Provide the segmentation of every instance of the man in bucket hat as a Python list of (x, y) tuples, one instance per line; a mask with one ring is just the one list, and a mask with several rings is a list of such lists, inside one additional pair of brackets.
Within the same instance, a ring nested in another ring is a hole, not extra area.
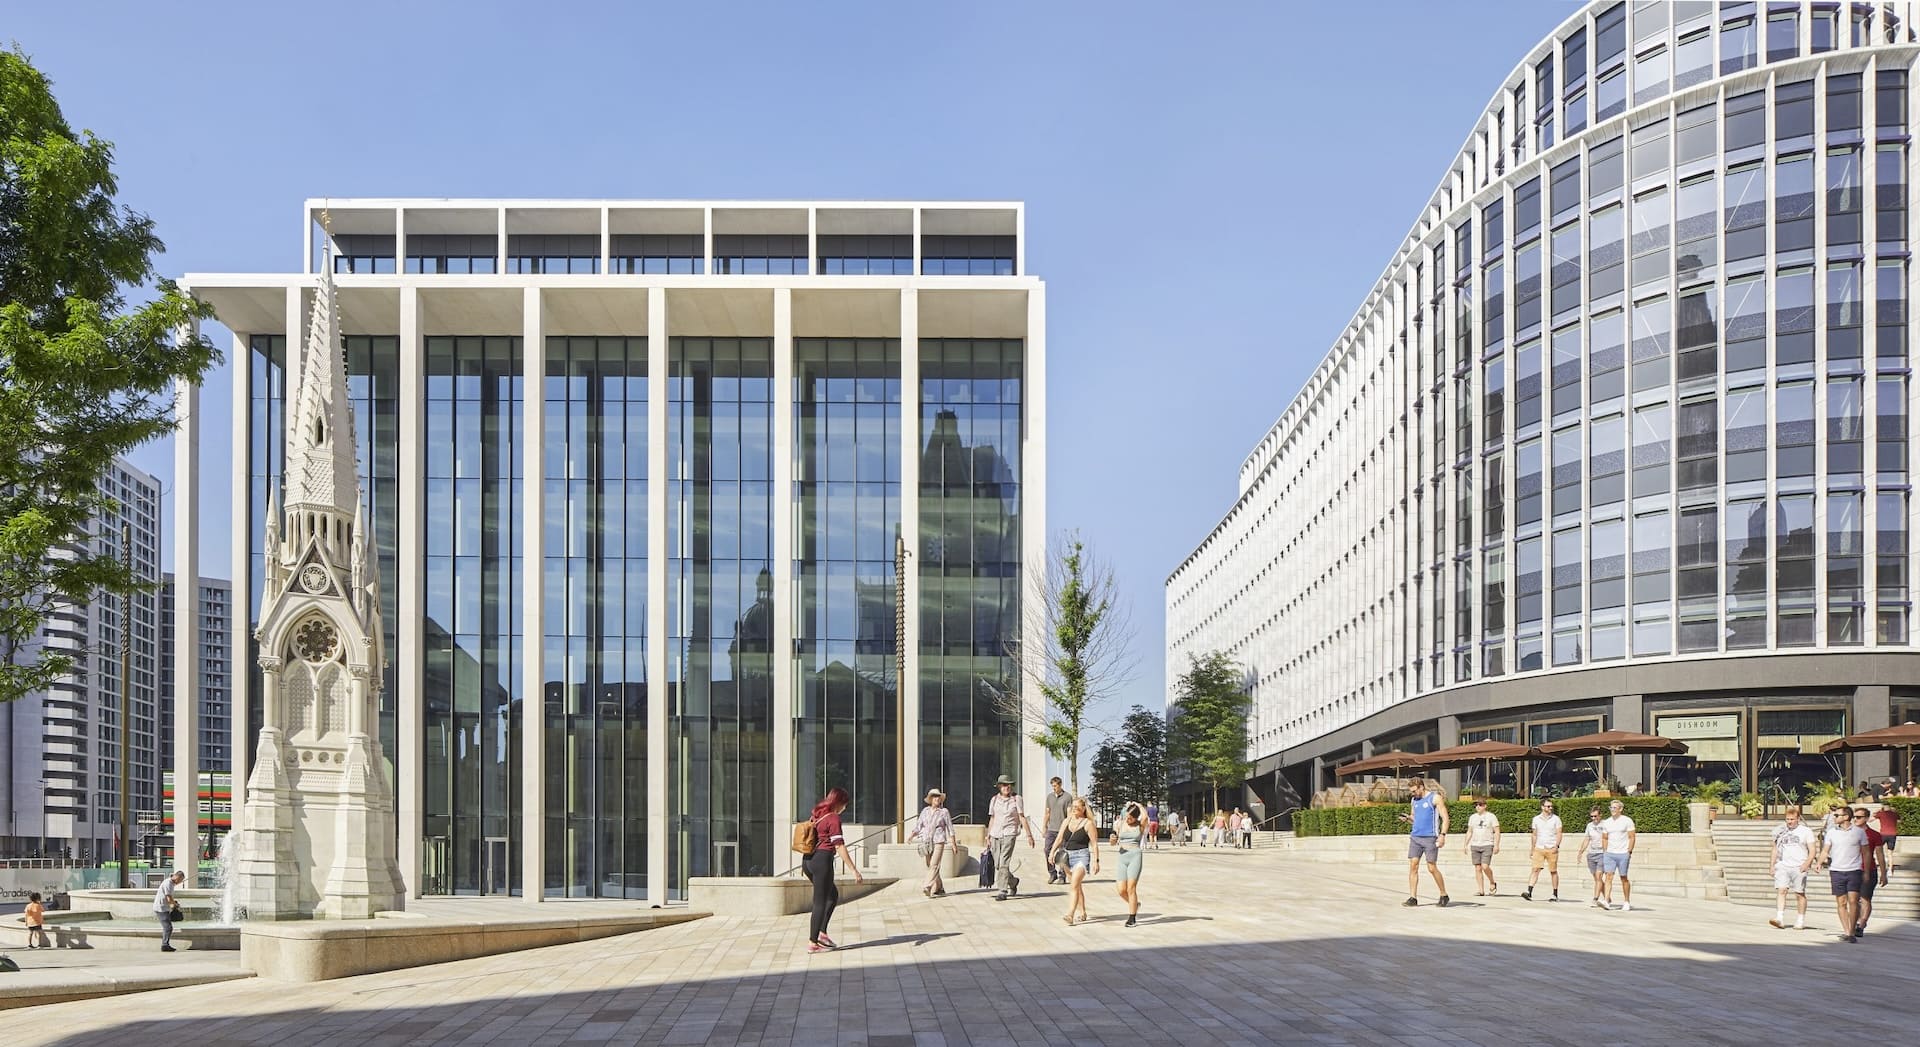
[(1031, 824), (1025, 815), (1023, 801), (1015, 792), (1015, 780), (1003, 773), (996, 781), (996, 794), (989, 803), (988, 841), (995, 867), (995, 900), (1000, 901), (1017, 894), (1018, 878), (1012, 875), (1011, 862), (1018, 835), (1024, 830), (1030, 848), (1035, 845)]

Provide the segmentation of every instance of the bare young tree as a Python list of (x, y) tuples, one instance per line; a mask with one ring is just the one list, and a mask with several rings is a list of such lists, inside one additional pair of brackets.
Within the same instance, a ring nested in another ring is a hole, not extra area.
[(1075, 531), (1056, 537), (1043, 564), (1029, 565), (1022, 591), (1022, 633), (1004, 646), (1011, 674), (1008, 679), (987, 683), (998, 713), (1017, 722), (1022, 735), (1068, 765), (1071, 793), (1079, 795), (1078, 762), (1089, 709), (1130, 680), (1136, 664), (1130, 619), (1119, 595), (1114, 572)]

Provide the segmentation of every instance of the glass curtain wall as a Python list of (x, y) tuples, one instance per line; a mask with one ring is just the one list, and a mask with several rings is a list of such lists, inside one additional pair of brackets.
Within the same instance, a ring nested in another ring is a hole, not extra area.
[(383, 635), (388, 664), (383, 668), (379, 715), (379, 738), (388, 762), (389, 784), (398, 781), (393, 772), (403, 758), (398, 751), (397, 728), (398, 670), (398, 592), (397, 575), (398, 489), (397, 470), (399, 417), (399, 345), (397, 336), (345, 336), (344, 340), (349, 398), (353, 409), (357, 440), (356, 467), (379, 578)]
[(521, 614), (522, 344), (517, 337), (428, 337), (426, 341), (425, 529), (425, 797), (422, 883), (425, 893), (505, 893), (519, 890), (521, 717), (517, 713)]
[(630, 337), (549, 337), (545, 348), (543, 462), (543, 694), (546, 752), (544, 885), (548, 893), (568, 897), (642, 897), (646, 886), (646, 702), (648, 367), (646, 339)]
[(897, 339), (795, 339), (794, 409), (795, 599), (795, 668), (797, 748), (795, 810), (804, 810), (834, 784), (847, 788), (852, 796), (848, 822), (888, 825), (899, 819), (896, 627), (896, 545), (900, 521), (900, 345)]
[(278, 502), (284, 467), (284, 439), (287, 386), (287, 339), (281, 335), (254, 335), (249, 338), (250, 385), (248, 467), (249, 485), (249, 513), (244, 541), (248, 542), (250, 574), (248, 582), (251, 599), (247, 661), (243, 669), (249, 677), (247, 721), (250, 729), (246, 748), (248, 767), (253, 766), (259, 727), (263, 717), (263, 681), (258, 662), (258, 644), (251, 636), (257, 623), (264, 584), (266, 554), (263, 544), (269, 499)]
[(920, 554), (921, 753), (920, 784), (945, 789), (954, 817), (983, 822), (993, 782), (1002, 773), (1018, 775), (1018, 722), (998, 707), (993, 693), (1017, 687), (1007, 653), (1021, 631), (1021, 466), (1023, 344), (1020, 340), (922, 339), (919, 344), (921, 385)]
[(787, 854), (770, 854), (774, 801), (771, 767), (773, 620), (771, 560), (772, 496), (772, 347), (770, 338), (680, 338), (670, 342), (668, 596), (669, 806), (676, 822), (669, 843), (669, 897), (682, 897), (689, 876), (772, 875), (786, 865)]

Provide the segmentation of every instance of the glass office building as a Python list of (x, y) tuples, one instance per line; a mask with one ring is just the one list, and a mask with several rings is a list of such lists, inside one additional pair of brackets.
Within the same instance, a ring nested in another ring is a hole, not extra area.
[[(867, 833), (915, 811), (927, 787), (944, 788), (957, 815), (978, 819), (1000, 773), (1036, 787), (1043, 764), (988, 691), (1008, 678), (1007, 652), (1020, 640), (1022, 571), (1040, 556), (1044, 523), (1044, 285), (1025, 268), (1020, 203), (737, 203), (605, 201), (352, 200), (308, 203), (303, 273), (193, 275), (185, 281), (235, 334), (235, 516), (234, 659), (251, 667), (268, 497), (280, 486), (286, 407), (300, 369), (288, 356), (331, 246), (358, 434), (360, 483), (377, 558), (388, 652), (379, 728), (396, 786), (402, 872), (414, 892), (679, 898), (693, 876), (777, 874), (791, 865), (789, 823), (832, 784), (853, 793), (848, 821)], [(245, 781), (261, 710), (258, 668), (235, 677), (235, 788)]]
[(1331, 767), (1388, 745), (1417, 750), (1489, 738), (1534, 743), (1612, 727), (1685, 739), (1687, 758), (1617, 758), (1611, 766), (1496, 766), (1494, 784), (1525, 794), (1608, 770), (1624, 781), (1676, 787), (1711, 777), (1762, 790), (1889, 771), (1884, 754), (1823, 758), (1819, 743), (1920, 713), (1920, 661), (1914, 649), (1913, 348), (1913, 121), (1917, 42), (1911, 3), (1599, 3), (1575, 13), (1507, 75), (1347, 330), (1241, 468), (1238, 501), (1166, 583), (1168, 673), (1199, 651), (1226, 650), (1244, 664), (1255, 696), (1253, 793), (1283, 808), (1332, 783)]

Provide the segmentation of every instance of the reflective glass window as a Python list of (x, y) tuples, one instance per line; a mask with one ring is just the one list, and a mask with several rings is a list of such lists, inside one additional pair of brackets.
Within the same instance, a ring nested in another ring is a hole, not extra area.
[(1505, 429), (1506, 366), (1503, 358), (1496, 357), (1488, 360), (1483, 364), (1482, 431), (1482, 444), (1494, 447), (1503, 441)]
[(1907, 380), (1904, 375), (1880, 376), (1876, 381), (1876, 453), (1875, 462), (1877, 482), (1883, 485), (1905, 484), (1907, 479), (1909, 435), (1907, 401)]
[(1810, 15), (1810, 53), (1817, 54), (1833, 50), (1837, 44), (1839, 12), (1836, 7), (1816, 5)]
[(1774, 111), (1776, 147), (1782, 151), (1804, 146), (1803, 140), (1810, 140), (1814, 130), (1814, 83), (1810, 80), (1776, 85)]
[(1661, 120), (1633, 130), (1631, 134), (1631, 175), (1636, 185), (1646, 179), (1664, 176), (1669, 168), (1671, 157), (1668, 121)]
[(1679, 515), (1675, 545), (1676, 575), (1676, 592), (1679, 598), (1679, 650), (1683, 652), (1716, 651), (1721, 640), (1719, 622), (1719, 561), (1718, 508), (1712, 504), (1683, 510)]
[(1875, 343), (1876, 357), (1888, 366), (1904, 367), (1908, 358), (1907, 339), (1906, 261), (1898, 259), (1882, 259), (1876, 264)]
[(1626, 4), (1619, 3), (1596, 14), (1594, 31), (1595, 35), (1594, 55), (1596, 68), (1604, 68), (1624, 52), (1626, 45)]
[(1676, 328), (1677, 376), (1682, 384), (1715, 378), (1718, 371), (1717, 351), (1718, 331), (1716, 315), (1717, 290), (1710, 284), (1684, 293), (1677, 300), (1678, 315)]
[(1875, 162), (1876, 240), (1882, 250), (1904, 250), (1907, 242), (1906, 188), (1905, 171), (1905, 146), (1897, 144), (1881, 144), (1876, 149)]
[(1861, 266), (1858, 262), (1832, 264), (1828, 267), (1826, 284), (1827, 352), (1830, 371), (1855, 368), (1863, 354), (1862, 324), (1864, 315), (1861, 282)]
[(1678, 113), (1675, 122), (1675, 164), (1682, 166), (1714, 156), (1717, 150), (1717, 105), (1711, 102)]
[(1875, 589), (1877, 641), (1883, 645), (1905, 644), (1908, 639), (1909, 590), (1907, 517), (1909, 495), (1903, 491), (1882, 491), (1875, 495), (1876, 527), (1876, 548)]
[(1858, 132), (1862, 126), (1862, 81), (1861, 74), (1830, 74), (1826, 81), (1826, 128), (1829, 135), (1843, 134), (1847, 132)]
[(1757, 388), (1730, 391), (1726, 397), (1726, 412), (1724, 434), (1726, 483), (1730, 486), (1738, 484), (1764, 484), (1767, 477), (1768, 426), (1765, 389)]
[(1523, 242), (1539, 232), (1541, 215), (1540, 200), (1541, 183), (1538, 177), (1527, 181), (1514, 188), (1514, 238), (1516, 243)]
[(1646, 46), (1664, 39), (1669, 26), (1670, 0), (1639, 0), (1634, 4), (1631, 21), (1635, 51), (1643, 50)]
[(1775, 281), (1776, 296), (1774, 313), (1776, 378), (1806, 377), (1811, 375), (1814, 358), (1814, 282), (1812, 269), (1798, 269), (1777, 273)]
[(1766, 296), (1764, 277), (1756, 275), (1727, 281), (1725, 309), (1726, 372), (1730, 383), (1742, 380), (1753, 380), (1765, 368)]
[(1814, 242), (1814, 218), (1815, 202), (1812, 154), (1804, 153), (1779, 159), (1775, 167), (1775, 209), (1774, 234), (1776, 255), (1810, 252)]
[[(1543, 619), (1544, 548), (1542, 539), (1538, 537), (1519, 540), (1515, 545), (1515, 576), (1516, 610), (1515, 619), (1518, 629), (1523, 635), (1529, 631), (1538, 632)], [(1530, 666), (1523, 661), (1520, 667), (1524, 670), (1530, 668), (1540, 668), (1537, 664)]]
[(1728, 171), (1724, 179), (1723, 200), (1726, 260), (1730, 263), (1763, 257), (1766, 249), (1765, 227), (1767, 210), (1765, 191), (1765, 170), (1762, 165), (1754, 164)]
[(1859, 377), (1831, 378), (1826, 382), (1826, 416), (1825, 421), (1827, 480), (1830, 486), (1860, 485), (1864, 477), (1863, 441), (1865, 428), (1862, 381)]
[(1905, 134), (1907, 122), (1906, 113), (1907, 75), (1903, 69), (1881, 70), (1876, 77), (1876, 126), (1882, 133)]
[[(1618, 506), (1626, 497), (1626, 425), (1622, 416), (1614, 415), (1595, 420), (1590, 427), (1588, 456), (1590, 505), (1595, 513)], [(1558, 448), (1559, 434), (1556, 434), (1556, 452)], [(1559, 511), (1556, 498), (1556, 513)]]
[(1717, 180), (1709, 174), (1681, 184), (1676, 193), (1675, 238), (1675, 267), (1682, 285), (1713, 277), (1716, 273), (1718, 260), (1718, 226)]
[(1668, 190), (1660, 189), (1635, 197), (1632, 207), (1633, 226), (1631, 275), (1634, 294), (1639, 295), (1658, 288), (1668, 277), (1670, 266), (1668, 250), (1671, 232), (1671, 200)]
[(1552, 392), (1551, 397), (1552, 413), (1556, 423), (1576, 417), (1581, 409), (1581, 382), (1583, 370), (1581, 327), (1576, 324), (1554, 332), (1552, 340)]
[(1729, 650), (1763, 648), (1768, 642), (1767, 605), (1769, 582), (1768, 507), (1764, 498), (1728, 502), (1725, 539), (1727, 630), (1726, 646)]
[(1625, 69), (1618, 69), (1600, 75), (1595, 86), (1595, 122), (1602, 122), (1625, 111), (1627, 103), (1627, 77)]
[(1607, 196), (1620, 190), (1623, 184), (1624, 171), (1623, 164), (1624, 138), (1617, 137), (1591, 147), (1588, 156), (1588, 189), (1590, 205), (1605, 200)]
[(1564, 40), (1562, 49), (1565, 78), (1565, 89), (1569, 95), (1586, 81), (1588, 70), (1587, 61), (1586, 30), (1582, 27), (1569, 34)]
[(1765, 90), (1761, 89), (1730, 96), (1726, 101), (1724, 120), (1724, 148), (1729, 152), (1763, 146), (1766, 140)]
[(1863, 496), (1857, 491), (1831, 493), (1827, 499), (1826, 571), (1825, 580), (1827, 603), (1827, 642), (1831, 645), (1849, 645), (1862, 643), (1861, 617), (1864, 605), (1864, 543), (1862, 510)]
[(1581, 482), (1585, 457), (1582, 432), (1578, 424), (1554, 432), (1551, 439), (1551, 463), (1553, 487), (1551, 513), (1555, 519), (1577, 513), (1581, 507)]
[(1778, 386), (1775, 395), (1773, 429), (1775, 434), (1776, 476), (1779, 480), (1811, 478), (1814, 474), (1816, 423), (1814, 391), (1811, 383), (1797, 382)]
[(1831, 248), (1862, 243), (1862, 215), (1861, 146), (1848, 146), (1827, 151), (1826, 159), (1827, 241)]
[(1492, 256), (1501, 252), (1505, 244), (1504, 223), (1504, 207), (1502, 201), (1496, 200), (1481, 208), (1481, 231), (1483, 255)]
[(1590, 324), (1588, 353), (1589, 399), (1594, 409), (1599, 410), (1625, 394), (1626, 345), (1625, 314), (1618, 310), (1593, 318)]
[(1720, 34), (1720, 70), (1723, 75), (1754, 67), (1757, 63), (1757, 39), (1754, 18), (1750, 13), (1742, 17), (1729, 19), (1723, 23)]
[(1523, 431), (1529, 426), (1538, 425), (1541, 419), (1541, 398), (1542, 392), (1541, 369), (1542, 364), (1540, 343), (1535, 340), (1519, 345), (1515, 352), (1516, 361), (1515, 428)]
[(1590, 233), (1588, 291), (1589, 299), (1595, 301), (1624, 291), (1625, 279), (1625, 209), (1620, 207), (1610, 207), (1593, 215), (1590, 220)]
[(1567, 217), (1577, 213), (1581, 204), (1580, 187), (1580, 161), (1577, 156), (1552, 167), (1550, 174), (1550, 200), (1554, 222), (1557, 224)]
[(1516, 527), (1523, 530), (1538, 527), (1542, 518), (1543, 448), (1540, 439), (1531, 439), (1519, 444), (1516, 451), (1515, 518)]
[(1677, 464), (1678, 484), (1681, 494), (1712, 493), (1717, 489), (1719, 441), (1718, 402), (1712, 398), (1683, 402), (1678, 413)]
[(1672, 492), (1672, 470), (1671, 463), (1673, 410), (1668, 404), (1654, 404), (1637, 409), (1633, 416), (1632, 451), (1632, 493), (1636, 512), (1666, 505)]
[(1672, 60), (1670, 52), (1663, 48), (1635, 58), (1633, 69), (1633, 100), (1636, 105), (1664, 96), (1668, 91)]
[(1580, 224), (1575, 222), (1554, 232), (1551, 241), (1553, 255), (1551, 300), (1552, 314), (1556, 322), (1576, 313), (1581, 304)]
[[(1514, 325), (1517, 336), (1525, 337), (1541, 324), (1541, 247), (1537, 242), (1517, 251), (1514, 266)], [(1490, 338), (1486, 344), (1490, 350), (1495, 343)]]
[(1799, 13), (1796, 9), (1788, 10), (1770, 9), (1766, 22), (1767, 48), (1767, 58), (1770, 63), (1795, 58), (1798, 52)]
[(1713, 61), (1713, 35), (1710, 30), (1703, 29), (1681, 38), (1676, 44), (1672, 86), (1676, 92), (1707, 81), (1711, 77)]

